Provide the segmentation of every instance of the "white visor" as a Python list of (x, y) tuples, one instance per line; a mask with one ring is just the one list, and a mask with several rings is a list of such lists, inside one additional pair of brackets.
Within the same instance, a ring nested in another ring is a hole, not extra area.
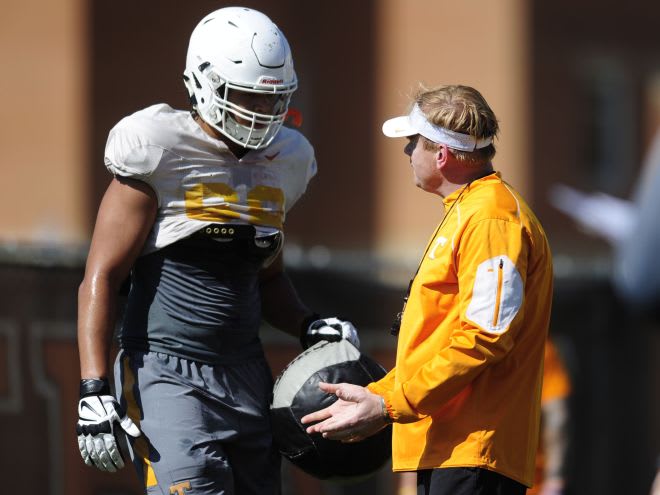
[(476, 137), (453, 131), (447, 129), (430, 123), (419, 107), (416, 104), (409, 115), (397, 117), (388, 120), (383, 124), (382, 129), (383, 133), (388, 137), (404, 137), (419, 134), (436, 143), (440, 144), (444, 144), (453, 149), (470, 152), (486, 147), (492, 143), (492, 137), (477, 139)]

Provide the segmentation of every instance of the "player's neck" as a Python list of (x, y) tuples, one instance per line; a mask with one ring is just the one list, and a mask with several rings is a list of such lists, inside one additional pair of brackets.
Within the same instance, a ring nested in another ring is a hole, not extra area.
[(194, 114), (193, 117), (195, 121), (206, 134), (215, 139), (222, 141), (237, 158), (240, 159), (250, 150), (234, 142), (218, 131), (201, 118), (198, 114)]

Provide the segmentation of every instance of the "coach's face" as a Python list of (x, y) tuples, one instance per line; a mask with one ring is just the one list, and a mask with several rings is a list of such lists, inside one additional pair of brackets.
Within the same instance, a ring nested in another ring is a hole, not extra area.
[(407, 138), (408, 142), (404, 149), (404, 153), (410, 157), (410, 163), (412, 167), (416, 185), (423, 190), (438, 194), (438, 190), (442, 183), (442, 175), (438, 166), (438, 151), (425, 149), (423, 139), (420, 135), (415, 135)]

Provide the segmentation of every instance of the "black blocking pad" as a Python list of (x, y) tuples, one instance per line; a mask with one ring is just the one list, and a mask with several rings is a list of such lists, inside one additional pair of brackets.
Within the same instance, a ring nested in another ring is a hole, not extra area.
[(308, 435), (300, 421), (303, 416), (328, 406), (337, 400), (336, 396), (323, 392), (318, 386), (318, 382), (338, 383), (345, 382), (364, 386), (383, 377), (387, 373), (376, 361), (361, 353), (346, 340), (332, 343), (322, 341), (311, 347), (294, 359), (279, 376), (275, 384), (271, 409), (274, 437), (281, 453), (294, 464), (309, 474), (320, 479), (361, 479), (373, 473), (391, 458), (391, 425), (361, 442), (346, 443), (325, 439), (319, 434)]

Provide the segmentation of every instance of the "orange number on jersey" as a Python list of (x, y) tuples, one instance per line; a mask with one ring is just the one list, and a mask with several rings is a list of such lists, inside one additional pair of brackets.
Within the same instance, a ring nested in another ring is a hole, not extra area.
[[(185, 205), (187, 217), (202, 221), (221, 222), (230, 219), (242, 219), (256, 224), (274, 227), (281, 230), (282, 226), (284, 195), (282, 189), (259, 185), (247, 192), (247, 207), (240, 204), (238, 193), (228, 185), (223, 183), (208, 183), (204, 184), (197, 184), (185, 193)], [(266, 207), (269, 202), (273, 207)], [(208, 204), (203, 204), (205, 199)]]
[[(235, 190), (226, 184), (222, 183), (210, 183), (208, 184), (196, 184), (190, 190), (185, 192), (185, 203), (187, 216), (196, 220), (211, 221), (216, 221), (220, 220), (228, 208), (228, 204), (238, 202), (238, 196)], [(203, 199), (212, 197), (221, 200), (217, 204), (207, 205), (203, 205)]]
[[(247, 200), (248, 204), (248, 212), (253, 218), (261, 220), (257, 223), (262, 223), (266, 225), (276, 227), (282, 229), (282, 213), (284, 201), (284, 195), (282, 189), (259, 185), (248, 192)], [(267, 208), (265, 204), (267, 202), (273, 204), (273, 208)]]

